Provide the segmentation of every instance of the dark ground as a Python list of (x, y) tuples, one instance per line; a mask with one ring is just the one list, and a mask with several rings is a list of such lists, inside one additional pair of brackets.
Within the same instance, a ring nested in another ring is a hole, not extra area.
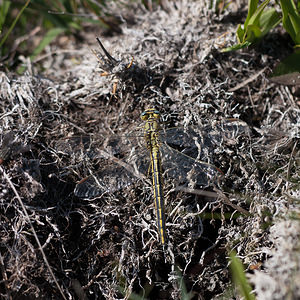
[[(236, 52), (220, 53), (221, 49), (235, 43), (235, 28), (246, 16), (245, 7), (232, 7), (218, 17), (203, 5), (182, 0), (150, 12), (134, 5), (135, 16), (128, 9), (120, 12), (128, 22), (121, 25), (122, 33), (106, 37), (98, 29), (87, 26), (80, 43), (68, 37), (48, 48), (35, 64), (28, 64), (28, 72), (21, 76), (5, 72), (0, 73), (0, 132), (2, 137), (0, 191), (1, 246), (1, 280), (0, 289), (3, 299), (63, 299), (36, 242), (30, 222), (34, 228), (54, 275), (66, 298), (71, 299), (117, 299), (128, 297), (133, 291), (150, 299), (179, 299), (183, 289), (176, 266), (180, 271), (187, 290), (194, 293), (193, 299), (234, 299), (235, 291), (230, 285), (227, 257), (230, 249), (235, 249), (246, 267), (258, 299), (300, 299), (299, 218), (299, 100), (294, 87), (278, 86), (266, 79), (275, 65), (292, 51), (291, 42), (285, 34), (276, 30), (264, 38), (256, 48)], [(73, 192), (76, 184), (81, 178), (106, 168), (114, 169), (111, 161), (103, 158), (97, 153), (111, 134), (126, 135), (141, 124), (140, 115), (145, 108), (154, 105), (161, 113), (168, 127), (189, 125), (198, 130), (197, 148), (200, 159), (220, 169), (224, 174), (196, 187), (209, 192), (201, 195), (176, 190), (173, 178), (165, 178), (164, 186), (166, 201), (168, 244), (164, 254), (157, 238), (151, 186), (148, 181), (141, 178), (134, 184), (123, 189), (91, 200), (77, 198)], [(109, 71), (115, 75), (99, 76), (103, 71), (90, 49), (98, 49), (97, 35), (112, 56), (121, 61), (124, 65)], [(8, 176), (15, 187), (13, 191), (4, 175)], [(127, 67), (133, 56), (134, 62), (131, 68)], [(117, 78), (116, 92), (112, 93)]]

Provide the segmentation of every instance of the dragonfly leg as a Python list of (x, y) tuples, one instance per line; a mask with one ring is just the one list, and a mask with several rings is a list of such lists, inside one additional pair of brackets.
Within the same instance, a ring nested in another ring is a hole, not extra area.
[(149, 175), (152, 174), (152, 170), (151, 172), (152, 168), (151, 163), (149, 163), (148, 167), (147, 176), (151, 176)]

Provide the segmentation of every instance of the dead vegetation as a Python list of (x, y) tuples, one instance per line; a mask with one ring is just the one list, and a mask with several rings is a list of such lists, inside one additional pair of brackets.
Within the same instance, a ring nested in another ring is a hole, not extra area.
[[(1, 296), (6, 299), (63, 299), (62, 295), (69, 299), (112, 299), (127, 298), (133, 292), (150, 299), (179, 299), (182, 291), (176, 267), (180, 268), (187, 289), (194, 292), (194, 299), (212, 299), (228, 289), (229, 281), (227, 251), (233, 247), (251, 272), (250, 278), (259, 299), (295, 299), (299, 297), (299, 186), (299, 106), (294, 89), (271, 84), (266, 77), (271, 68), (290, 51), (282, 36), (276, 32), (266, 37), (256, 49), (231, 53), (221, 53), (220, 48), (233, 42), (235, 26), (234, 14), (246, 14), (242, 7), (236, 12), (229, 10), (217, 18), (205, 5), (183, 0), (165, 5), (150, 12), (135, 5), (135, 25), (123, 24), (121, 35), (100, 39), (105, 47), (123, 69), (121, 73), (99, 68), (98, 61), (89, 48), (97, 48), (96, 38), (100, 32), (84, 32), (84, 43), (74, 45), (70, 42), (61, 53), (50, 48), (41, 62), (43, 71), (28, 65), (28, 72), (21, 76), (1, 72), (0, 77), (1, 171), (0, 184), (1, 255)], [(139, 114), (148, 106), (154, 106), (161, 112), (168, 127), (182, 125), (197, 128), (210, 128), (210, 135), (202, 149), (207, 162), (222, 170), (225, 176), (207, 186), (196, 186), (205, 191), (197, 195), (182, 189), (178, 191), (172, 179), (166, 177), (165, 182), (168, 246), (164, 253), (157, 240), (151, 185), (141, 177), (134, 184), (92, 200), (85, 200), (74, 196), (73, 190), (80, 179), (104, 168), (113, 168), (112, 162), (98, 154), (107, 137), (113, 134), (127, 134), (140, 125)], [(230, 131), (219, 125), (227, 121), (236, 122)], [(99, 76), (104, 71), (112, 71), (111, 75)], [(39, 250), (38, 239), (44, 252)], [(14, 191), (6, 177), (10, 178)]]

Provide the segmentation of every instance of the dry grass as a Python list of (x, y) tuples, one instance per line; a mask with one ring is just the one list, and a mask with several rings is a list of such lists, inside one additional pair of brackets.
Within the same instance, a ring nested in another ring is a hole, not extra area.
[[(100, 39), (110, 54), (122, 63), (114, 76), (101, 76), (97, 59), (88, 48), (98, 48), (95, 38), (100, 32), (88, 31), (83, 34), (85, 42), (78, 44), (66, 41), (65, 50), (47, 48), (47, 55), (41, 57), (42, 72), (28, 62), (28, 72), (22, 76), (1, 72), (0, 77), (0, 117), (2, 168), (11, 180), (30, 218), (30, 222), (4, 176), (0, 176), (1, 264), (2, 281), (0, 288), (2, 296), (7, 299), (21, 299), (25, 296), (42, 299), (58, 299), (62, 297), (46, 264), (45, 256), (66, 298), (93, 299), (116, 299), (122, 297), (118, 287), (124, 287), (127, 297), (132, 292), (144, 294), (150, 299), (179, 299), (178, 275), (175, 270), (176, 264), (182, 272), (188, 291), (193, 289), (196, 299), (210, 299), (226, 290), (229, 280), (227, 265), (227, 249), (234, 248), (247, 267), (264, 264), (250, 276), (259, 299), (295, 299), (299, 296), (299, 259), (297, 255), (299, 232), (299, 162), (299, 106), (294, 89), (274, 85), (267, 80), (266, 73), (289, 51), (280, 34), (269, 35), (258, 48), (241, 52), (221, 54), (220, 48), (233, 43), (236, 18), (245, 15), (244, 9), (229, 10), (218, 18), (203, 5), (182, 0), (150, 12), (139, 6), (133, 7), (136, 13), (134, 25), (123, 24), (121, 35)], [(168, 126), (179, 125), (200, 128), (198, 146), (204, 141), (201, 150), (202, 159), (222, 170), (224, 177), (205, 186), (207, 193), (197, 195), (172, 189), (176, 186), (170, 177), (165, 179), (167, 226), (169, 241), (164, 253), (157, 240), (151, 185), (141, 177), (135, 184), (92, 200), (86, 200), (75, 197), (73, 192), (76, 182), (106, 166), (111, 168), (112, 162), (98, 154), (108, 135), (129, 133), (140, 124), (139, 116), (143, 109), (154, 105), (168, 122)], [(30, 224), (34, 228), (46, 256), (41, 255)], [(89, 134), (88, 140), (77, 139), (76, 143), (68, 137)], [(261, 286), (261, 278), (268, 277), (268, 290)], [(133, 56), (135, 64), (126, 71)], [(113, 82), (118, 82), (113, 94)], [(265, 68), (265, 72), (255, 75)]]

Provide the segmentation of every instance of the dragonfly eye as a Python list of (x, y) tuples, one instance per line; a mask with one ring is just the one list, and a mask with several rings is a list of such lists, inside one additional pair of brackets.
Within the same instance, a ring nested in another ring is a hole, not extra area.
[(148, 119), (149, 117), (148, 113), (146, 111), (141, 114), (141, 119), (144, 121)]
[(153, 114), (154, 118), (159, 119), (160, 117), (160, 112), (156, 110), (153, 112)]

